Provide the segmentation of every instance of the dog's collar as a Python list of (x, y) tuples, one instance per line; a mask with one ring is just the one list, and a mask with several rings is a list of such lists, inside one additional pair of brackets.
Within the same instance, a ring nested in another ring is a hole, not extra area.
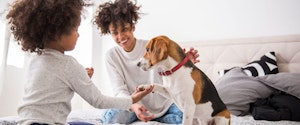
[(189, 56), (186, 56), (183, 61), (182, 61), (177, 65), (170, 70), (168, 70), (163, 72), (159, 72), (158, 71), (159, 75), (163, 76), (167, 76), (170, 75), (180, 68), (182, 67), (180, 66), (182, 66), (189, 60), (188, 57)]

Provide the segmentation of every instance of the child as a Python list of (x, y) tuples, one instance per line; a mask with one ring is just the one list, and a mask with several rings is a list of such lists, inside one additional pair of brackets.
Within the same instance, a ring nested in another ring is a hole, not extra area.
[[(84, 4), (83, 0), (16, 0), (7, 16), (14, 36), (24, 51), (34, 53), (30, 61), (28, 74), (26, 82), (24, 86), (25, 92), (21, 105), (18, 109), (18, 113), (20, 117), (18, 123), (22, 125), (34, 125), (67, 124), (66, 121), (67, 117), (71, 110), (71, 100), (75, 92), (77, 93), (90, 104), (97, 108), (111, 108), (130, 109), (131, 104), (135, 103), (152, 91), (153, 87), (149, 89), (141, 91), (137, 90), (129, 97), (109, 97), (102, 94), (93, 83), (89, 77), (92, 73), (94, 69), (86, 69), (79, 64), (73, 57), (64, 54), (64, 52), (73, 50), (76, 44), (77, 39), (79, 35), (77, 31), (81, 20), (81, 11), (85, 4)], [(85, 71), (89, 71), (89, 74)]]

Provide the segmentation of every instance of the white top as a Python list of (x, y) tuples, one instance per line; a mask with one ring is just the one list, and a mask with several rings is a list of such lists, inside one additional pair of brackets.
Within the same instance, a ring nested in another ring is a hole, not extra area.
[[(133, 93), (135, 89), (138, 85), (145, 84), (159, 83), (162, 84), (162, 77), (158, 74), (156, 70), (148, 71), (144, 71), (137, 66), (138, 61), (142, 58), (145, 52), (145, 46), (148, 41), (142, 40), (137, 40), (134, 49), (130, 52), (126, 52), (122, 47), (118, 46), (112, 48), (107, 52), (106, 57), (106, 65), (109, 77), (110, 77), (113, 93), (114, 91), (115, 96), (124, 97), (128, 96)], [(163, 115), (168, 109), (172, 103), (171, 99), (167, 99), (156, 93), (151, 93), (138, 102), (143, 105), (151, 112), (155, 114), (155, 117), (159, 117)]]
[(31, 59), (29, 65), (27, 78), (26, 82), (24, 86), (25, 90), (21, 106), (19, 107), (18, 112), (20, 117), (19, 124), (27, 125), (34, 122), (40, 123), (53, 124), (67, 124), (66, 119), (71, 110), (71, 100), (74, 95), (74, 92), (78, 93), (83, 99), (96, 108), (112, 108), (129, 109), (131, 104), (132, 104), (132, 100), (130, 96), (125, 98), (109, 97), (102, 94), (101, 93), (88, 76), (83, 66), (78, 63), (73, 57), (63, 54), (58, 51), (54, 50), (46, 49), (42, 55), (34, 55)]

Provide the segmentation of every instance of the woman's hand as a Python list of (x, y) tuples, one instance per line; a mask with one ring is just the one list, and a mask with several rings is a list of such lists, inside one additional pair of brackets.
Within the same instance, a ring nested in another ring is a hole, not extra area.
[(188, 52), (187, 53), (185, 49), (182, 50), (185, 52), (186, 52), (186, 54), (188, 57), (194, 64), (199, 62), (201, 61), (196, 59), (200, 56), (199, 55), (197, 50), (195, 50), (192, 46)]
[(131, 105), (131, 109), (134, 113), (135, 112), (136, 115), (138, 119), (142, 121), (147, 122), (153, 119), (154, 117), (154, 115), (149, 112), (145, 107), (137, 103)]

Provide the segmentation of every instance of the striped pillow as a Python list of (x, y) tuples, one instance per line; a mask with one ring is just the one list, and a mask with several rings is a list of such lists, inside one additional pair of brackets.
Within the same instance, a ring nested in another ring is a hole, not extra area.
[[(259, 76), (263, 76), (269, 74), (275, 74), (279, 72), (278, 69), (277, 62), (275, 54), (276, 53), (272, 51), (267, 53), (260, 58), (260, 60), (258, 60), (251, 62), (246, 65), (242, 67), (243, 71), (249, 76), (255, 76), (253, 77)], [(219, 73), (220, 77), (224, 75), (227, 72), (232, 69), (232, 68), (230, 69), (221, 70), (217, 73)]]

